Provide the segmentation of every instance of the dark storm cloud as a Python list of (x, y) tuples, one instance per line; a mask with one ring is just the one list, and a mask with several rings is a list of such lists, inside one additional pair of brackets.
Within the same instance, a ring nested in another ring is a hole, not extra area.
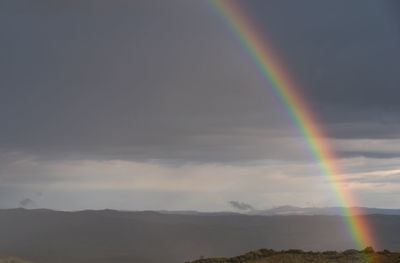
[[(297, 136), (283, 109), (261, 81), (255, 68), (222, 22), (206, 2), (183, 1), (85, 1), (81, 2), (59, 1), (5, 1), (0, 4), (0, 30), (2, 37), (0, 44), (0, 148), (7, 152), (27, 152), (48, 158), (63, 158), (72, 154), (74, 158), (139, 159), (178, 159), (208, 161), (236, 161), (269, 158), (281, 158), (290, 153), (289, 146), (293, 143), (279, 144), (273, 139)], [(400, 129), (398, 117), (399, 50), (400, 38), (386, 11), (379, 2), (351, 1), (250, 1), (245, 4), (282, 55), (287, 65), (334, 136), (347, 138), (370, 137), (397, 137)]]
[[(220, 156), (221, 160), (230, 159), (241, 159), (245, 151), (253, 151), (248, 134), (280, 123), (282, 110), (259, 81), (257, 74), (219, 19), (207, 4), (183, 1), (166, 2), (89, 1), (79, 4), (41, 2), (16, 1), (2, 3), (1, 14), (1, 30), (5, 41), (0, 43), (1, 69), (0, 119), (2, 126), (0, 133), (0, 148), (6, 150), (27, 151), (57, 159), (65, 153), (71, 153), (77, 158), (100, 155), (107, 158), (162, 159), (209, 159)], [(235, 149), (245, 143), (241, 153)]]
[[(316, 0), (300, 1), (267, 1), (255, 0), (245, 5), (254, 16), (261, 31), (265, 34), (283, 59), (293, 78), (309, 99), (311, 106), (320, 115), (321, 121), (330, 127), (331, 136), (340, 137), (399, 137), (400, 121), (399, 117), (400, 105), (398, 101), (400, 94), (400, 33), (398, 25), (399, 15), (392, 8), (398, 6), (395, 1), (320, 1)], [(354, 128), (359, 122), (370, 125), (372, 129), (366, 127)], [(346, 126), (353, 126), (351, 132)]]

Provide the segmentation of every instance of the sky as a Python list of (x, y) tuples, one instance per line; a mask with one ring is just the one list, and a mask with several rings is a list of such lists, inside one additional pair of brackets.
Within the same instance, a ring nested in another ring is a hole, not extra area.
[[(78, 1), (22, 0), (0, 1), (0, 195), (0, 208), (22, 207), (67, 210), (91, 209), (232, 211), (241, 206), (263, 209), (284, 205), (309, 206), (331, 206), (338, 205), (329, 183), (319, 169), (298, 129), (259, 72), (244, 49), (208, 1), (162, 0), (113, 1), (97, 0)], [(347, 0), (330, 1), (246, 0), (240, 4), (274, 49), (297, 88), (307, 99), (308, 106), (318, 115), (319, 123), (329, 134), (327, 139), (336, 152), (346, 180), (343, 185), (356, 196), (361, 206), (393, 208), (400, 208), (400, 88), (400, 6), (397, 1)]]

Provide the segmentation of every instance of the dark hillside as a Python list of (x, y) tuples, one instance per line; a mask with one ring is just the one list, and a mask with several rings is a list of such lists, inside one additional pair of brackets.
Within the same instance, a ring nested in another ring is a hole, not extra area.
[[(266, 247), (277, 250), (294, 248), (298, 249), (319, 251), (326, 250), (348, 250), (353, 244), (345, 226), (345, 218), (338, 216), (250, 216), (235, 214), (208, 214), (182, 215), (153, 212), (125, 212), (109, 210), (96, 211), (64, 212), (45, 210), (32, 210), (17, 209), (13, 210), (0, 210), (0, 255), (14, 255), (37, 263), (77, 263), (106, 262), (177, 263), (195, 259), (201, 257), (230, 257), (256, 249)], [(400, 248), (400, 216), (376, 215), (368, 215), (369, 219), (373, 224), (378, 233), (376, 237), (381, 247), (375, 249), (387, 249), (395, 251)]]
[(274, 250), (262, 249), (250, 252), (240, 256), (229, 258), (215, 258), (201, 259), (186, 263), (306, 263), (310, 262), (327, 263), (396, 263), (400, 262), (400, 253), (391, 252), (386, 250), (378, 252), (374, 252), (372, 248), (367, 248), (362, 251), (352, 250), (348, 250), (341, 252), (332, 251), (318, 252), (306, 252), (299, 250), (275, 251)]

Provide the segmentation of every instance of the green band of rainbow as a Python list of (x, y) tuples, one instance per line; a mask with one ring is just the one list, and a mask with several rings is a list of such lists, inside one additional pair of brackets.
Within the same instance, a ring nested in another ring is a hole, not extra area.
[(307, 102), (299, 92), (289, 76), (281, 65), (280, 61), (268, 42), (258, 30), (240, 6), (238, 0), (210, 0), (210, 2), (224, 19), (230, 29), (240, 41), (247, 53), (248, 53), (262, 75), (268, 82), (287, 110), (307, 142), (313, 155), (320, 165), (322, 173), (326, 176), (340, 204), (343, 208), (349, 230), (354, 239), (356, 247), (360, 249), (367, 246), (375, 246), (369, 225), (364, 216), (360, 216), (356, 207), (357, 203), (349, 191), (344, 187), (343, 183), (344, 179), (337, 163), (337, 158), (327, 142), (325, 134), (321, 126), (319, 126), (316, 118), (307, 106)]

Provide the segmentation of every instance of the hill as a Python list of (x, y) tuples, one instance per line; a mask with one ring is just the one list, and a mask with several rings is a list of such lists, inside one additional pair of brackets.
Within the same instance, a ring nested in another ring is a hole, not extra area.
[(4, 258), (0, 258), (0, 263), (32, 263), (25, 260), (19, 258), (11, 257), (2, 257)]
[(256, 251), (250, 252), (240, 256), (229, 258), (212, 258), (195, 260), (187, 263), (307, 263), (311, 262), (326, 263), (377, 263), (375, 262), (384, 263), (396, 263), (400, 262), (400, 253), (394, 253), (386, 250), (379, 252), (374, 252), (371, 248), (367, 248), (363, 251), (351, 250), (347, 250), (343, 252), (330, 251), (320, 252), (305, 252), (301, 250), (295, 250), (277, 251), (265, 249), (261, 249)]

